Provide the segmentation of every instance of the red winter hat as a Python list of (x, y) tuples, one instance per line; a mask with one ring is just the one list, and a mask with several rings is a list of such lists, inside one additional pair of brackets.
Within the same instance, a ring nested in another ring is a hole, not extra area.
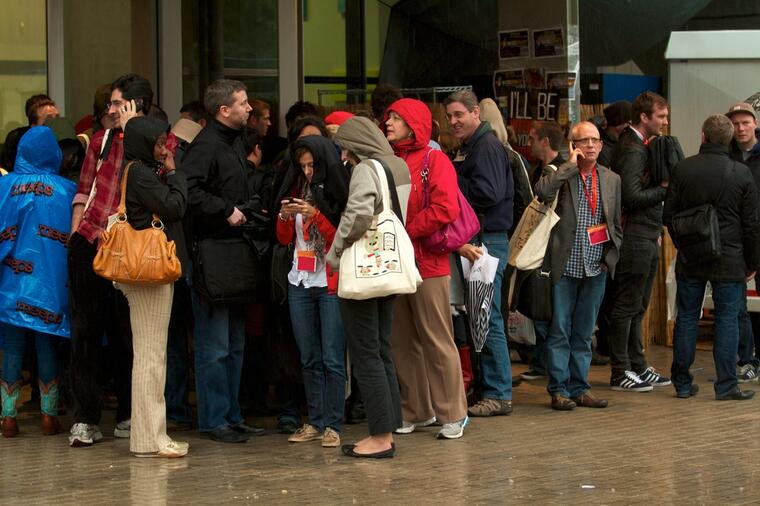
[(337, 125), (339, 126), (347, 120), (354, 116), (354, 114), (346, 111), (334, 111), (325, 117), (325, 125)]

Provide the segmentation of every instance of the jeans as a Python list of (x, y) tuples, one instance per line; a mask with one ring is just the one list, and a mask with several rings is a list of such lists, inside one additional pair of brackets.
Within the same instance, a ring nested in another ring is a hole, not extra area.
[(649, 304), (653, 283), (659, 266), (659, 248), (657, 241), (633, 236), (625, 236), (623, 243), (620, 259), (616, 267), (616, 275), (612, 284), (613, 295), (609, 318), (607, 332), (612, 379), (621, 378), (628, 369), (640, 375), (648, 368), (642, 344), (642, 320)]
[(755, 346), (755, 338), (750, 315), (747, 310), (747, 300), (745, 291), (738, 318), (739, 326), (738, 365), (742, 366), (747, 364), (751, 364), (755, 367), (760, 366), (760, 358), (757, 356)]
[(345, 338), (340, 311), (340, 303), (337, 295), (329, 294), (326, 287), (305, 288), (288, 284), (288, 297), (294, 336), (299, 349), (303, 373), (304, 386), (308, 408), (309, 423), (322, 432), (329, 427), (340, 433), (345, 406), (345, 387), (346, 381), (345, 358)]
[(362, 300), (340, 299), (341, 309), (349, 352), (352, 359), (353, 371), (359, 385), (367, 416), (369, 435), (375, 435), (391, 433), (402, 425), (399, 385), (390, 349), (394, 296)]
[(188, 345), (188, 336), (189, 324), (192, 320), (191, 299), (188, 283), (184, 277), (175, 282), (171, 316), (169, 327), (167, 354), (167, 372), (165, 389), (166, 411), (167, 420), (182, 424), (190, 424), (192, 420), (191, 412), (187, 398), (188, 380), (190, 363)]
[(544, 321), (534, 321), (535, 341), (533, 348), (533, 353), (530, 364), (530, 369), (535, 372), (543, 375), (547, 375), (546, 366), (546, 341), (549, 330), (550, 322)]
[(483, 243), (487, 248), (490, 255), (499, 259), (498, 267), (494, 283), (494, 295), (492, 303), (487, 337), (480, 355), (480, 362), (483, 397), (488, 399), (503, 400), (512, 400), (512, 390), (511, 366), (501, 307), (502, 285), (509, 252), (509, 244), (506, 231), (501, 233), (482, 233)]
[(591, 359), (592, 334), (604, 293), (607, 274), (603, 272), (596, 276), (583, 278), (575, 278), (564, 276), (554, 285), (552, 295), (553, 313), (546, 344), (547, 365), (549, 376), (547, 390), (552, 396), (577, 397), (583, 394), (591, 388), (587, 380)]
[[(714, 332), (713, 355), (717, 378), (714, 384), (714, 390), (717, 396), (728, 393), (737, 388), (736, 363), (739, 335), (738, 316), (742, 306), (745, 287), (744, 282), (711, 282), (714, 305)], [(678, 312), (674, 330), (673, 345), (672, 381), (677, 393), (689, 393), (694, 376), (688, 370), (694, 362), (699, 318), (706, 285), (706, 281), (682, 277), (677, 277), (677, 288), (676, 303)]]
[[(11, 386), (22, 379), (22, 366), (27, 343), (27, 329), (5, 324), (5, 344), (3, 354), (2, 380), (6, 385)], [(39, 332), (33, 332), (37, 358), (38, 378), (43, 385), (47, 385), (57, 377), (58, 373), (57, 355), (56, 350), (58, 337), (53, 335)]]
[(200, 432), (207, 432), (239, 424), (243, 421), (238, 399), (241, 378), (245, 337), (245, 322), (243, 305), (211, 305), (192, 289), (192, 297), (195, 326), (194, 332), (196, 387), (198, 410), (198, 423)]

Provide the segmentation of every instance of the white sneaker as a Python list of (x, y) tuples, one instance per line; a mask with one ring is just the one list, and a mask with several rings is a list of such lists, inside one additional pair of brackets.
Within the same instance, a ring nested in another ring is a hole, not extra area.
[(133, 456), (140, 458), (181, 458), (188, 454), (189, 444), (185, 442), (172, 441), (158, 451), (146, 453), (134, 453)]
[(462, 437), (464, 429), (469, 423), (469, 417), (465, 417), (465, 418), (457, 422), (447, 423), (443, 424), (442, 428), (437, 434), (437, 439), (457, 439)]
[(94, 442), (99, 442), (103, 437), (102, 433), (97, 425), (90, 425), (83, 423), (76, 423), (71, 427), (69, 441), (70, 446), (75, 447), (91, 446)]
[(425, 427), (431, 425), (436, 422), (436, 417), (432, 417), (431, 419), (418, 423), (414, 423), (402, 421), (402, 426), (396, 429), (394, 433), (401, 434), (409, 434), (413, 432), (416, 428), (421, 427)]
[(130, 419), (117, 423), (114, 430), (114, 438), (130, 438), (131, 432), (131, 419)]

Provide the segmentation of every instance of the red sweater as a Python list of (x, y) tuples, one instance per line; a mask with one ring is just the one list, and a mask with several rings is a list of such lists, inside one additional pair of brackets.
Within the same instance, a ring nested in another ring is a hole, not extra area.
[[(325, 256), (330, 248), (336, 232), (336, 228), (333, 225), (318, 209), (316, 215), (310, 220), (304, 222), (304, 237), (308, 237), (308, 229), (312, 221), (314, 221), (319, 232), (325, 240)], [(276, 230), (277, 238), (280, 244), (287, 245), (295, 242), (295, 227), (296, 222), (294, 219), (283, 221), (278, 216)], [(336, 294), (338, 285), (338, 273), (332, 271), (331, 267), (325, 261), (326, 270), (328, 293)]]
[[(457, 219), (460, 211), (457, 199), (458, 186), (456, 173), (452, 163), (445, 154), (428, 146), (432, 127), (432, 116), (427, 106), (420, 101), (412, 99), (400, 99), (389, 106), (387, 115), (391, 110), (401, 116), (414, 133), (414, 138), (394, 143), (393, 148), (396, 155), (404, 159), (409, 168), (412, 186), (407, 209), (406, 229), (414, 245), (416, 262), (422, 278), (429, 278), (450, 275), (450, 268), (448, 254), (435, 254), (421, 247), (420, 239), (428, 236)], [(423, 209), (423, 190), (422, 173), (426, 156), (428, 157), (428, 181), (430, 206)]]

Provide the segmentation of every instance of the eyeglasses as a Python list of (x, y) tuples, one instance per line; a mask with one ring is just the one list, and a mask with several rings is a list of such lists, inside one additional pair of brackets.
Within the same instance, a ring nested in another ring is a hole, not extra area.
[(123, 100), (114, 100), (106, 103), (106, 109), (110, 109), (112, 106), (117, 108), (117, 109), (124, 105), (126, 102)]
[(576, 139), (572, 141), (574, 144), (579, 145), (593, 145), (597, 144), (601, 142), (601, 138), (588, 137), (586, 138)]

